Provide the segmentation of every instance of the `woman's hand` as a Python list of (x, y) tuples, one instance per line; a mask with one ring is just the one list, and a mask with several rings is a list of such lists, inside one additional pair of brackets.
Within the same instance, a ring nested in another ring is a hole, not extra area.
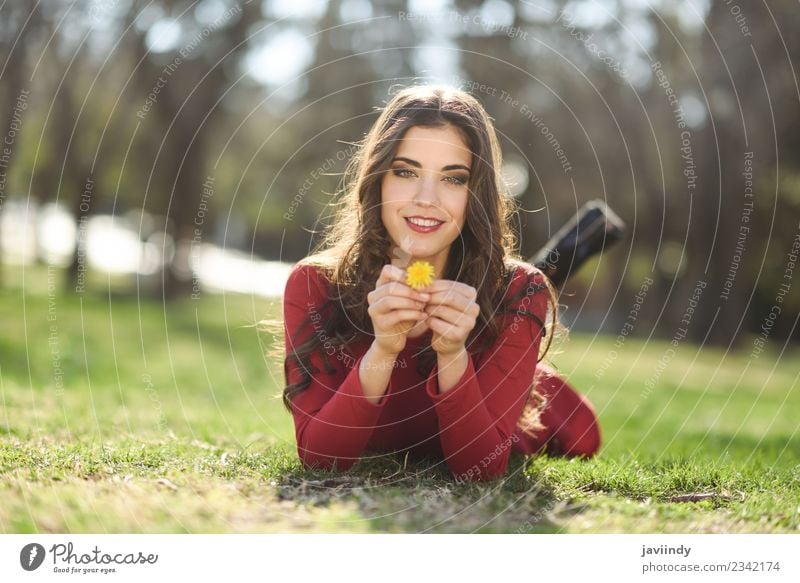
[(460, 282), (445, 280), (436, 280), (430, 285), (423, 289), (430, 294), (430, 299), (423, 310), (429, 315), (426, 325), (433, 331), (432, 346), (439, 356), (454, 355), (464, 350), (466, 339), (475, 326), (480, 309), (476, 301), (477, 293), (475, 288)]
[(397, 355), (405, 348), (408, 332), (420, 321), (428, 317), (423, 309), (430, 298), (430, 294), (417, 292), (405, 283), (405, 270), (392, 265), (384, 265), (376, 284), (376, 288), (367, 295), (368, 312), (373, 324), (376, 345), (385, 355)]

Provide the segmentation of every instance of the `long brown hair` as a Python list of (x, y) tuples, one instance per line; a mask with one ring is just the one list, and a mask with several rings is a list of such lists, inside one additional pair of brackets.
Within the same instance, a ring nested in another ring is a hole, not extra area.
[[(381, 218), (381, 183), (406, 132), (413, 126), (438, 127), (450, 124), (460, 131), (474, 157), (468, 185), (470, 192), (462, 234), (451, 246), (443, 279), (463, 282), (475, 288), (480, 312), (475, 326), (467, 340), (467, 349), (473, 354), (491, 348), (500, 333), (495, 317), (499, 313), (509, 313), (509, 307), (531, 289), (525, 289), (516, 297), (503, 300), (520, 260), (515, 254), (516, 240), (509, 223), (516, 209), (512, 199), (506, 194), (501, 172), (502, 154), (492, 121), (477, 99), (462, 90), (436, 86), (416, 86), (402, 89), (389, 101), (349, 162), (345, 172), (334, 219), (312, 254), (301, 262), (317, 267), (330, 283), (328, 300), (335, 306), (328, 317), (316, 320), (323, 328), (285, 356), (285, 364), (296, 360), (303, 375), (300, 381), (286, 385), (283, 394), (284, 405), (291, 411), (291, 398), (308, 387), (315, 370), (310, 361), (311, 354), (320, 353), (328, 373), (334, 370), (322, 345), (323, 339), (342, 351), (359, 336), (374, 333), (365, 296), (374, 289), (381, 268), (390, 261), (390, 238)], [(429, 345), (420, 356), (418, 371), (426, 377), (432, 369), (437, 357)], [(554, 290), (545, 277), (547, 286), (537, 291), (548, 294), (552, 317), (551, 330), (555, 328), (557, 311)], [(553, 334), (549, 334), (540, 361), (550, 345)]]

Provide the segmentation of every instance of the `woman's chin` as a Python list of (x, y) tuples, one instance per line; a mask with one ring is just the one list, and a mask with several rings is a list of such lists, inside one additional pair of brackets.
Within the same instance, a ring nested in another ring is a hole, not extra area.
[(411, 256), (415, 260), (431, 260), (443, 252), (445, 250), (437, 247), (432, 247), (425, 245), (419, 245), (410, 249)]

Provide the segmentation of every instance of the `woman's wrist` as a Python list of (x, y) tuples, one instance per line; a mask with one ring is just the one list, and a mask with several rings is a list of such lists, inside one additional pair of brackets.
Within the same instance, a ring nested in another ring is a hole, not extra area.
[(466, 349), (463, 345), (460, 349), (451, 352), (445, 353), (437, 352), (437, 360), (439, 363), (443, 363), (454, 362), (463, 359), (468, 355)]
[(392, 361), (396, 360), (399, 353), (387, 351), (378, 344), (377, 340), (375, 339), (368, 350), (374, 358), (387, 361), (392, 359)]
[(385, 395), (397, 355), (383, 350), (375, 340), (362, 359), (358, 371), (363, 393), (369, 402), (377, 405)]
[(454, 388), (458, 381), (463, 375), (467, 368), (468, 364), (468, 354), (465, 348), (456, 352), (443, 354), (438, 352), (437, 357), (438, 378), (439, 394), (445, 393)]

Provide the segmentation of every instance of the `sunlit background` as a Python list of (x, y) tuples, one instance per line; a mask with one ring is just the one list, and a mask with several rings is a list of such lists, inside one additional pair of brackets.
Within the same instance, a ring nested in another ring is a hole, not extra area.
[[(565, 321), (580, 330), (617, 334), (644, 279), (656, 280), (637, 333), (670, 338), (698, 281), (710, 284), (687, 335), (693, 340), (732, 346), (757, 333), (772, 305), (798, 229), (798, 86), (792, 58), (798, 55), (797, 24), (797, 5), (789, 1), (749, 5), (698, 0), (654, 1), (356, 0), (53, 1), (44, 3), (5, 1), (0, 29), (6, 145), (0, 194), (2, 260), (7, 269), (46, 264), (61, 268), (67, 293), (80, 281), (101, 292), (108, 279), (157, 299), (178, 299), (199, 292), (237, 292), (269, 298), (281, 295), (289, 267), (309, 252), (330, 217), (344, 166), (381, 106), (399, 86), (438, 82), (469, 89), (495, 118), (505, 153), (504, 177), (521, 210), (515, 223), (522, 257), (531, 257), (587, 200), (604, 199), (629, 226), (624, 240), (572, 276), (562, 295)], [(800, 304), (792, 293), (771, 333), (776, 338), (798, 335), (791, 317)]]
[[(797, 532), (800, 522), (799, 345), (800, 291), (800, 12), (797, 0), (114, 0), (4, 0), (0, 2), (0, 533), (233, 532)], [(504, 154), (505, 193), (519, 208), (513, 220), (521, 258), (530, 259), (589, 201), (603, 200), (627, 226), (623, 237), (572, 273), (559, 292), (560, 315), (570, 332), (558, 335), (545, 359), (596, 408), (604, 441), (598, 456), (584, 463), (542, 454), (508, 470), (508, 479), (480, 486), (452, 481), (441, 459), (420, 469), (405, 456), (369, 456), (365, 466), (333, 479), (299, 467), (293, 418), (280, 399), (286, 386), (282, 297), (289, 269), (312, 250), (335, 211), (343, 171), (382, 107), (399, 88), (424, 83), (448, 84), (470, 91), (493, 117)]]

